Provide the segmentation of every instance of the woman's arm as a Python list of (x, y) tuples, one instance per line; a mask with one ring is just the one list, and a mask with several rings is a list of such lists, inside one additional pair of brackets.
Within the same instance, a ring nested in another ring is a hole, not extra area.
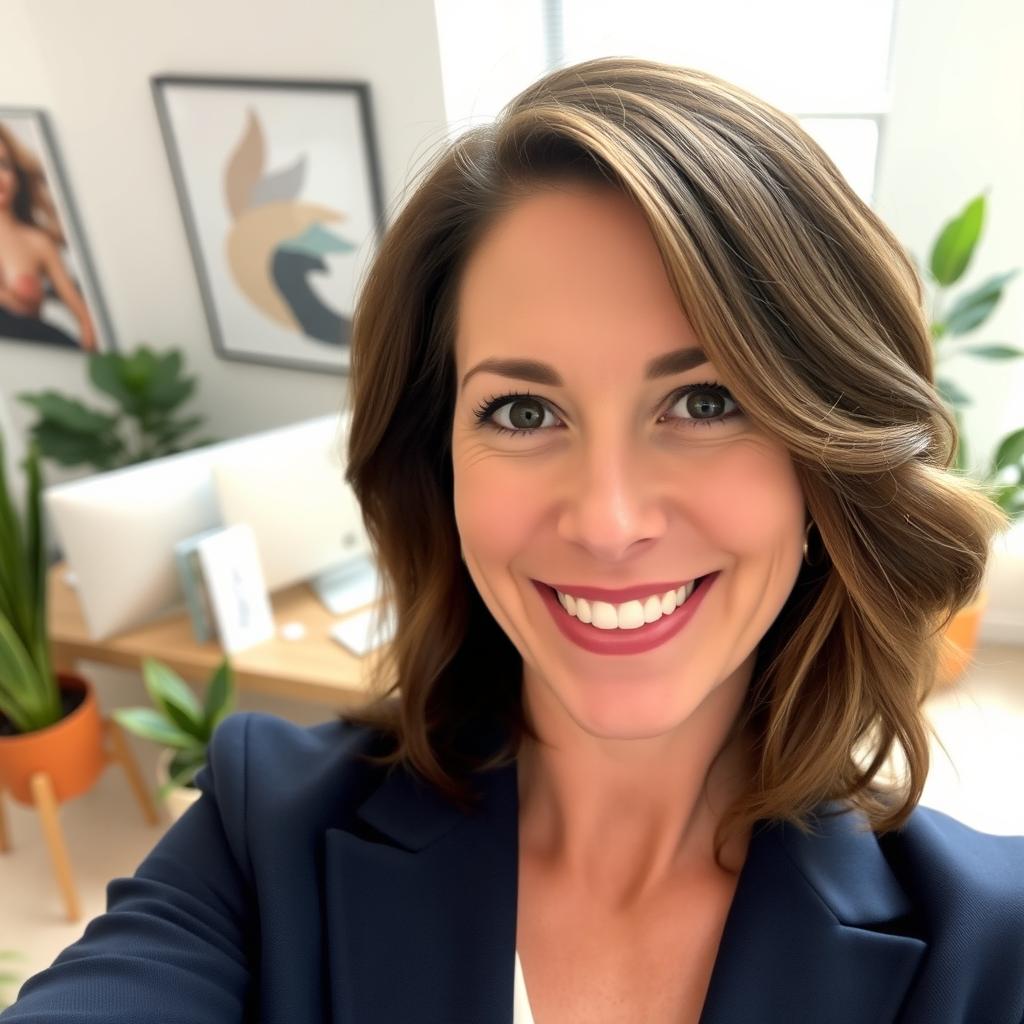
[(79, 339), (84, 350), (95, 351), (97, 344), (92, 320), (87, 306), (79, 290), (66, 270), (58, 248), (49, 237), (40, 231), (36, 237), (43, 268), (50, 278), (59, 297), (72, 312), (79, 324)]
[(238, 848), (245, 831), (244, 809), (247, 715), (237, 714), (225, 718), (213, 733), (208, 764), (195, 776), (202, 795), (164, 835), (130, 878), (116, 877), (107, 886), (107, 911), (89, 922), (81, 938), (61, 952), (50, 966), (26, 980), (17, 1000), (0, 1015), (0, 1024), (169, 1024), (238, 1024), (255, 1018), (246, 1011), (252, 996), (252, 939), (256, 931), (245, 851)]

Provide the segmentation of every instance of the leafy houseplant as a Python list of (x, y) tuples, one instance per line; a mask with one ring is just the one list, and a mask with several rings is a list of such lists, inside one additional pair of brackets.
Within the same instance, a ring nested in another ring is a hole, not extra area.
[(175, 787), (194, 788), (194, 777), (206, 763), (208, 744), (217, 725), (235, 707), (235, 685), (229, 658), (225, 656), (216, 670), (207, 689), (205, 700), (202, 706), (189, 686), (172, 669), (155, 659), (143, 659), (143, 674), (146, 687), (154, 706), (113, 710), (112, 715), (120, 725), (142, 738), (154, 741), (174, 751), (168, 767), (168, 780), (158, 789), (158, 796), (162, 801)]
[[(932, 247), (929, 262), (930, 279), (935, 287), (931, 312), (931, 329), (937, 367), (953, 356), (964, 354), (987, 360), (1008, 360), (1024, 357), (1024, 350), (1004, 344), (962, 345), (954, 341), (974, 331), (987, 320), (1000, 300), (1006, 285), (1019, 271), (1019, 267), (995, 274), (973, 289), (959, 296), (946, 310), (942, 309), (945, 290), (958, 281), (967, 269), (982, 233), (986, 209), (986, 194), (982, 193), (969, 201), (962, 211), (945, 224)], [(982, 478), (990, 489), (994, 500), (1015, 522), (1024, 514), (1024, 431), (1023, 427), (1001, 438)], [(952, 379), (937, 371), (937, 386), (941, 396), (954, 415), (960, 438), (955, 458), (955, 469), (967, 472), (968, 456), (960, 411), (972, 401)]]
[[(54, 671), (50, 649), (46, 608), (47, 564), (45, 532), (41, 512), (38, 443), (31, 441), (25, 462), (28, 480), (24, 525), (19, 522), (8, 495), (3, 443), (0, 437), (0, 788), (17, 802), (37, 808), (55, 829), (51, 801), (63, 802), (89, 790), (109, 762), (104, 746), (103, 723), (94, 689), (87, 679), (69, 671)], [(68, 905), (72, 921), (78, 918), (73, 899)]]
[[(977, 329), (990, 317), (1010, 280), (1019, 272), (1019, 267), (993, 275), (978, 286), (958, 296), (948, 309), (942, 309), (946, 290), (960, 280), (972, 258), (982, 233), (986, 209), (986, 192), (971, 199), (961, 211), (944, 225), (931, 248), (928, 269), (934, 290), (929, 320), (935, 355), (937, 390), (956, 420), (958, 439), (953, 466), (959, 473), (968, 473), (968, 456), (961, 412), (971, 401), (954, 380), (942, 372), (941, 366), (951, 357), (962, 354), (989, 360), (1010, 360), (1024, 356), (1023, 350), (1007, 344), (960, 344), (957, 340)], [(1013, 524), (1024, 514), (1024, 426), (1000, 439), (980, 481)], [(949, 643), (941, 658), (938, 681), (942, 686), (954, 682), (967, 668), (975, 646), (982, 616), (987, 603), (987, 595), (983, 589), (972, 603), (960, 609), (947, 626), (945, 638)]]
[[(111, 761), (118, 760), (129, 776), (147, 819), (154, 825), (159, 821), (149, 798), (136, 783), (137, 770), (124, 739), (102, 715), (94, 686), (80, 675), (53, 665), (46, 610), (48, 575), (45, 529), (42, 515), (38, 441), (31, 439), (24, 465), (27, 469), (28, 482), (24, 525), (15, 514), (8, 494), (3, 439), (0, 435), (0, 792), (25, 806), (34, 806), (39, 813), (71, 922), (80, 920), (80, 907), (68, 868), (56, 806), (89, 791)], [(109, 730), (114, 750), (108, 753), (105, 733)]]
[[(35, 393), (19, 393), (16, 398), (36, 409), (40, 419), (29, 429), (43, 456), (67, 466), (87, 464), (102, 472), (216, 442), (214, 437), (183, 444), (182, 437), (202, 424), (202, 415), (176, 419), (178, 408), (193, 392), (197, 378), (181, 376), (182, 354), (175, 349), (159, 355), (143, 344), (129, 355), (116, 352), (94, 353), (88, 357), (88, 374), (94, 386), (116, 401), (120, 410), (112, 413), (90, 408), (81, 402), (52, 390)], [(129, 433), (138, 437), (129, 444), (119, 431), (123, 420), (130, 424)]]
[(17, 733), (26, 733), (44, 729), (62, 718), (61, 694), (52, 667), (47, 634), (46, 601), (47, 562), (41, 512), (41, 484), (38, 449), (35, 442), (30, 443), (25, 465), (28, 479), (24, 525), (20, 524), (7, 492), (4, 441), (0, 435), (0, 710)]

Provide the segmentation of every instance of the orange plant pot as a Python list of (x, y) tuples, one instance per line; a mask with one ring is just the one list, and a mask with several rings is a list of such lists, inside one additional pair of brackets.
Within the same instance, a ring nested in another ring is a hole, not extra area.
[(41, 730), (10, 736), (0, 736), (0, 789), (8, 791), (14, 800), (27, 806), (34, 805), (29, 783), (35, 771), (44, 771), (50, 776), (57, 802), (64, 802), (89, 790), (103, 771), (107, 763), (101, 716), (94, 689), (88, 681), (77, 675), (58, 672), (57, 679), (62, 695), (84, 691), (84, 697), (72, 711), (59, 721)]
[(988, 603), (988, 593), (982, 590), (975, 601), (961, 609), (954, 617), (946, 628), (945, 636), (955, 646), (941, 655), (938, 669), (937, 686), (948, 686), (956, 682), (966, 670), (973, 656), (976, 646), (978, 633), (983, 615)]

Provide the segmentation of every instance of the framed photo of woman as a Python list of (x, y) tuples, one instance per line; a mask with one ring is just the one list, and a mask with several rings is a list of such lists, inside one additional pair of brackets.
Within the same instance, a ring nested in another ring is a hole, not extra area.
[(368, 85), (364, 82), (255, 79), (158, 75), (151, 84), (214, 346), (221, 358), (346, 374), (357, 283), (375, 252), (383, 227), (381, 188)]
[(95, 352), (116, 348), (85, 242), (47, 116), (42, 109), (0, 106), (0, 341), (29, 343)]

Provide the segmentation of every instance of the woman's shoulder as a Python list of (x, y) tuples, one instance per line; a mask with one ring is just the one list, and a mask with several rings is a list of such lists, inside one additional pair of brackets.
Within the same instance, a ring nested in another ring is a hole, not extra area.
[(996, 946), (1001, 942), (1012, 942), (1024, 958), (1024, 835), (991, 833), (972, 826), (946, 812), (919, 804), (900, 830), (878, 836), (878, 842), (891, 866), (906, 887), (915, 893), (934, 924), (943, 923), (961, 935), (982, 934)]
[(239, 735), (246, 733), (258, 735), (262, 740), (287, 747), (292, 746), (312, 750), (323, 748), (334, 749), (339, 743), (358, 746), (379, 738), (381, 734), (375, 730), (345, 718), (343, 712), (335, 712), (332, 717), (310, 725), (299, 724), (276, 714), (259, 711), (239, 711), (228, 716), (219, 723), (214, 735), (234, 733), (234, 738), (228, 742), (237, 742)]
[[(943, 875), (952, 872), (965, 879), (976, 879), (980, 883), (1005, 870), (1014, 873), (1014, 878), (1024, 889), (1024, 873), (1016, 873), (1024, 857), (1024, 833), (992, 833), (971, 825), (950, 813), (918, 803), (912, 810), (900, 828), (875, 834), (878, 844), (889, 858), (901, 863), (905, 861), (922, 870)], [(825, 833), (833, 835), (870, 832), (865, 813), (844, 802), (834, 800), (821, 803), (811, 817), (816, 826), (825, 823)]]
[(938, 863), (954, 859), (961, 862), (966, 852), (990, 859), (1013, 861), (1024, 851), (1024, 834), (1008, 833), (994, 833), (972, 825), (947, 811), (919, 804), (913, 810), (899, 833), (906, 844)]
[(49, 233), (35, 224), (23, 224), (21, 238), (41, 257), (50, 255), (58, 251), (56, 243)]
[(992, 833), (973, 826), (946, 812), (919, 804), (913, 811), (899, 834), (906, 855), (921, 868), (943, 879), (958, 879), (962, 885), (1005, 892), (1006, 883), (1010, 883), (1024, 901), (1024, 835)]
[(895, 880), (908, 899), (905, 906), (934, 933), (979, 934), (1011, 941), (1024, 960), (1024, 835), (990, 833), (970, 825), (946, 812), (917, 804), (899, 828), (876, 832), (870, 826), (865, 812), (842, 801), (829, 801), (817, 807), (809, 834), (791, 827), (780, 830), (783, 845), (816, 890), (841, 902), (852, 892), (871, 900), (884, 890), (894, 897), (894, 904), (904, 904), (890, 884)]
[[(345, 718), (341, 712), (330, 719), (310, 725), (301, 725), (274, 714), (256, 711), (244, 711), (231, 714), (222, 720), (215, 729), (209, 744), (210, 760), (224, 759), (240, 763), (254, 748), (260, 752), (260, 762), (264, 762), (272, 755), (276, 771), (287, 771), (291, 766), (307, 768), (309, 762), (329, 761), (334, 762), (356, 759), (359, 755), (376, 751), (386, 740), (385, 734)], [(259, 763), (244, 766), (258, 769)]]
[(212, 790), (223, 810), (227, 805), (252, 809), (262, 805), (280, 804), (302, 794), (314, 800), (323, 793), (339, 796), (351, 791), (353, 797), (377, 781), (384, 769), (364, 757), (383, 754), (388, 747), (385, 734), (339, 716), (313, 725), (301, 725), (267, 712), (247, 711), (230, 714), (217, 725), (208, 745), (207, 762), (196, 776), (196, 786), (204, 791)]

